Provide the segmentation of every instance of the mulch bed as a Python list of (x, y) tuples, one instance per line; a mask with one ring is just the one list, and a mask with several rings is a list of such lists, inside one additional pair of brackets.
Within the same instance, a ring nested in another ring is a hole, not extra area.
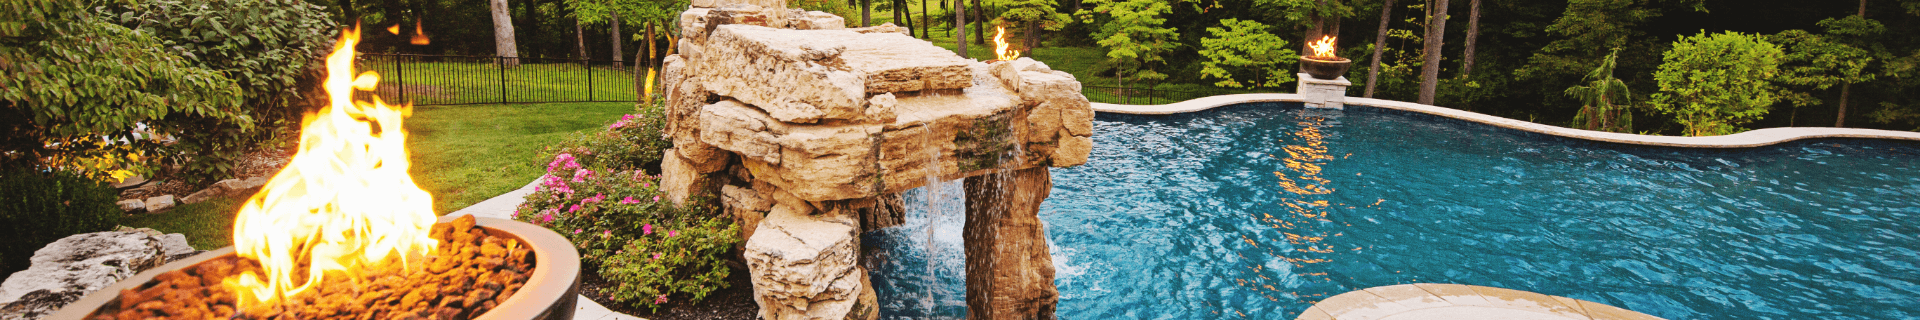
[[(752, 299), (752, 290), (747, 270), (742, 267), (733, 268), (726, 280), (728, 287), (711, 292), (705, 299), (697, 304), (692, 304), (682, 300), (672, 300), (659, 308), (659, 312), (653, 312), (645, 307), (635, 307), (615, 302), (601, 290), (613, 287), (613, 284), (600, 277), (594, 268), (582, 263), (582, 280), (580, 294), (616, 312), (654, 320), (711, 319), (752, 319), (757, 316), (758, 306)], [(679, 295), (673, 298), (684, 298)]]

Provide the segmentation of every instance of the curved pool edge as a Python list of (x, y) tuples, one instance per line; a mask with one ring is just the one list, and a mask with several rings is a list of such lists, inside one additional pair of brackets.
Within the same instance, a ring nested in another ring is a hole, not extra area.
[[(1920, 141), (1920, 132), (1897, 131), (1873, 129), (1801, 127), (1759, 129), (1730, 135), (1700, 137), (1656, 136), (1583, 130), (1535, 123), (1442, 107), (1397, 101), (1367, 98), (1347, 97), (1345, 104), (1351, 106), (1381, 108), (1450, 118), (1528, 132), (1595, 141), (1653, 146), (1700, 148), (1744, 148), (1765, 146), (1805, 139), (1830, 138), (1857, 138)], [(1095, 112), (1146, 115), (1168, 115), (1201, 111), (1238, 104), (1269, 102), (1304, 102), (1300, 94), (1264, 93), (1260, 94), (1238, 94), (1203, 97), (1164, 105), (1131, 105), (1090, 103)]]
[(1595, 302), (1518, 290), (1470, 285), (1430, 283), (1416, 283), (1374, 287), (1342, 293), (1316, 303), (1298, 316), (1296, 320), (1347, 319), (1355, 318), (1376, 319), (1436, 319), (1440, 320), (1502, 318), (1529, 319), (1602, 319), (1664, 320), (1658, 317)]

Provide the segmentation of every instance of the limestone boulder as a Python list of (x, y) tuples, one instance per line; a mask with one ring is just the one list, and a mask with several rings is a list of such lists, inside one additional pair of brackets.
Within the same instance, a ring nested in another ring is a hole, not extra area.
[(852, 31), (865, 34), (874, 33), (889, 33), (906, 34), (910, 35), (910, 30), (892, 23), (882, 23), (884, 24), (866, 27), (854, 28), (848, 28)]
[(701, 141), (739, 155), (741, 161), (757, 180), (768, 182), (809, 201), (837, 200), (864, 197), (873, 194), (878, 186), (875, 178), (874, 139), (881, 129), (880, 125), (845, 124), (841, 125), (809, 125), (784, 123), (757, 109), (732, 100), (725, 100), (702, 107), (700, 117), (702, 125)]
[(763, 194), (755, 189), (726, 185), (721, 188), (721, 200), (727, 213), (733, 218), (736, 225), (741, 226), (739, 233), (741, 239), (751, 239), (759, 224), (771, 209), (774, 203), (770, 194)]
[(775, 203), (753, 237), (747, 240), (744, 256), (747, 261), (756, 303), (760, 306), (760, 318), (765, 319), (845, 319), (854, 310), (862, 293), (867, 287), (863, 282), (864, 272), (857, 264), (859, 228), (856, 219), (842, 210), (832, 210), (815, 214), (812, 205), (789, 200)]
[(163, 264), (173, 257), (193, 253), (182, 234), (159, 235), (150, 229), (131, 229), (73, 235), (60, 239), (36, 251), (27, 270), (16, 272), (0, 283), (0, 318), (12, 319), (16, 318), (31, 319), (45, 315), (87, 294), (153, 267)]
[(869, 93), (878, 93), (965, 88), (972, 83), (967, 60), (924, 41), (893, 33), (863, 34), (846, 30), (788, 30), (736, 24), (717, 26), (709, 36), (700, 56), (689, 60), (689, 67), (699, 70), (695, 78), (716, 94), (733, 98), (762, 109), (780, 121), (792, 123), (812, 123), (825, 119), (854, 119), (864, 114)]
[(670, 201), (677, 205), (685, 205), (686, 201), (694, 197), (708, 195), (716, 191), (721, 183), (715, 180), (712, 175), (702, 173), (697, 170), (685, 159), (679, 156), (675, 149), (667, 149), (662, 157), (661, 168), (660, 188)]
[(145, 202), (142, 200), (136, 199), (120, 200), (116, 203), (119, 207), (119, 208), (125, 212), (136, 212), (145, 210)]
[(145, 200), (145, 207), (148, 212), (161, 212), (169, 209), (175, 206), (175, 197), (172, 195), (162, 195), (160, 196), (150, 197)]
[(688, 81), (684, 60), (678, 55), (671, 55), (664, 59), (661, 69), (665, 92), (665, 114), (667, 122), (665, 132), (679, 154), (692, 168), (701, 173), (709, 173), (725, 169), (729, 162), (731, 155), (725, 151), (700, 141), (698, 121), (694, 119), (696, 112), (711, 96), (696, 82)]
[(788, 16), (788, 28), (800, 30), (829, 30), (846, 29), (846, 22), (844, 18), (833, 14), (819, 11), (807, 11), (800, 9), (792, 9)]
[(1048, 195), (1052, 186), (1047, 166), (968, 177), (964, 182), (967, 215), (963, 234), (966, 258), (966, 297), (970, 319), (1053, 319), (1059, 295), (1053, 281), (1055, 274), (1043, 225), (1037, 217), (1040, 205)]

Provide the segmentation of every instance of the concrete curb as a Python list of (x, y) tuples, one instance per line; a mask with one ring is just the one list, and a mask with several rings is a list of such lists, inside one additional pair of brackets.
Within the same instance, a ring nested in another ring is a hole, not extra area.
[[(1704, 148), (1743, 148), (1764, 146), (1804, 139), (1829, 138), (1857, 138), (1920, 141), (1920, 132), (1848, 128), (1822, 128), (1804, 127), (1759, 129), (1730, 135), (1698, 137), (1656, 136), (1606, 132), (1576, 129), (1540, 124), (1436, 106), (1388, 100), (1347, 97), (1345, 104), (1349, 107), (1368, 107), (1403, 111), (1445, 117), (1523, 131), (1572, 138), (1615, 143), (1656, 146)], [(1092, 108), (1097, 112), (1127, 114), (1162, 115), (1201, 111), (1231, 105), (1264, 102), (1303, 102), (1302, 96), (1297, 94), (1234, 94), (1199, 98), (1165, 105), (1128, 105), (1092, 103)]]

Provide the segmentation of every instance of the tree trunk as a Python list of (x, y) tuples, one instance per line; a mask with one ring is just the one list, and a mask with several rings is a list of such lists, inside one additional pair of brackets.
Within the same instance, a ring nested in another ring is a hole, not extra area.
[(1313, 53), (1311, 46), (1312, 43), (1321, 39), (1325, 32), (1325, 21), (1318, 13), (1319, 9), (1323, 8), (1327, 5), (1325, 0), (1315, 0), (1316, 8), (1309, 12), (1308, 16), (1310, 27), (1306, 30), (1304, 40), (1301, 44), (1301, 51), (1304, 55)]
[(963, 59), (970, 58), (968, 54), (966, 36), (965, 0), (949, 0), (953, 2), (953, 8), (952, 12), (955, 17), (954, 27), (952, 29), (955, 34), (956, 48), (959, 54)]
[(624, 52), (622, 45), (622, 38), (620, 18), (616, 11), (611, 14), (611, 26), (612, 54), (613, 66), (617, 69), (624, 69), (625, 65), (622, 57)]
[(1838, 112), (1836, 120), (1835, 127), (1844, 127), (1844, 122), (1846, 115), (1846, 111), (1847, 109), (1851, 83), (1843, 84), (1841, 95), (1838, 106)]
[(1858, 15), (1864, 18), (1866, 14), (1867, 0), (1860, 0), (1859, 2)]
[(658, 67), (656, 58), (658, 58), (656, 42), (655, 23), (650, 20), (646, 25), (646, 32), (645, 36), (647, 40), (647, 59), (645, 63), (649, 68)]
[(1025, 35), (1024, 43), (1024, 49), (1027, 53), (1028, 56), (1031, 56), (1035, 48), (1037, 48), (1039, 44), (1039, 30), (1037, 21), (1027, 21), (1026, 23), (1024, 35)]
[(496, 44), (496, 55), (507, 58), (500, 61), (506, 67), (517, 66), (518, 62), (516, 58), (518, 54), (514, 36), (514, 30), (509, 13), (509, 4), (504, 0), (491, 0), (491, 10), (494, 27)]
[(1394, 4), (1394, 0), (1385, 0), (1382, 11), (1379, 27), (1374, 45), (1371, 65), (1366, 83), (1363, 97), (1372, 98), (1374, 94), (1380, 67), (1381, 67), (1384, 42), (1387, 38), (1389, 27), (1389, 21), (1391, 21), (1391, 10)]
[(1479, 35), (1478, 22), (1480, 18), (1480, 6), (1481, 0), (1472, 0), (1470, 6), (1469, 24), (1465, 41), (1465, 49), (1463, 55), (1464, 62), (1460, 74), (1461, 79), (1469, 77), (1475, 63), (1476, 42)]
[(983, 46), (987, 43), (984, 37), (984, 25), (988, 20), (985, 14), (984, 9), (979, 0), (973, 0), (973, 3), (971, 13), (974, 14), (974, 42)]
[(340, 24), (345, 25), (355, 23), (358, 21), (357, 11), (355, 9), (355, 5), (353, 0), (339, 0), (338, 5), (342, 10), (344, 21)]
[(929, 33), (932, 22), (928, 17), (929, 12), (927, 5), (927, 0), (921, 0), (922, 11), (921, 24), (921, 38), (930, 39), (931, 37)]
[(871, 0), (860, 0), (861, 7), (861, 19), (862, 27), (871, 27)]
[(588, 54), (587, 49), (584, 43), (584, 27), (576, 18), (576, 38), (577, 58), (585, 60), (590, 58)]
[(1432, 13), (1426, 30), (1425, 47), (1423, 51), (1424, 61), (1422, 71), (1422, 76), (1418, 99), (1419, 104), (1433, 105), (1437, 92), (1438, 77), (1441, 60), (1441, 53), (1448, 8), (1448, 0), (1435, 0)]

